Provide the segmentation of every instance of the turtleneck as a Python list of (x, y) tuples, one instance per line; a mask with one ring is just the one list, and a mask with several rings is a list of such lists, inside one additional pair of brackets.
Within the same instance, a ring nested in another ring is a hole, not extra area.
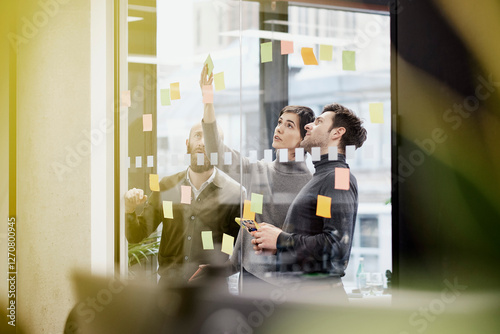
[(318, 161), (314, 161), (313, 164), (315, 168), (315, 175), (318, 174), (322, 174), (322, 173), (331, 171), (332, 167), (340, 166), (345, 168), (349, 168), (348, 164), (346, 162), (346, 158), (344, 154), (339, 153), (338, 156), (337, 160), (329, 160), (328, 158), (328, 154), (321, 155), (321, 159)]

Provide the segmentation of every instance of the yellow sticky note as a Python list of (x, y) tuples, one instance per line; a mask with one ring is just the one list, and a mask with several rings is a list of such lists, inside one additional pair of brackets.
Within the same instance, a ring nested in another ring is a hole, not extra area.
[(181, 98), (180, 95), (180, 89), (179, 82), (175, 82), (177, 83), (171, 83), (170, 86), (170, 99), (173, 100), (177, 100)]
[(150, 174), (149, 177), (149, 186), (151, 191), (160, 191), (159, 182), (159, 176), (156, 174)]
[(272, 62), (273, 59), (272, 54), (272, 42), (267, 42), (265, 43), (261, 43), (261, 63)]
[(355, 63), (355, 51), (348, 51), (344, 50), (342, 53), (342, 62), (343, 70), (349, 70), (354, 71), (356, 70)]
[(120, 105), (123, 107), (130, 107), (131, 105), (131, 91), (129, 90), (125, 91), (122, 91), (120, 94)]
[(191, 204), (191, 186), (186, 186), (182, 185), (181, 188), (181, 203), (186, 204)]
[(316, 215), (322, 217), (327, 218), (331, 218), (331, 203), (332, 199), (331, 198), (326, 196), (318, 195), (317, 198), (317, 208)]
[(214, 80), (215, 90), (218, 91), (223, 90), (225, 89), (224, 72), (222, 72), (214, 74)]
[(202, 90), (203, 99), (203, 103), (213, 103), (213, 86), (211, 85), (203, 85)]
[(329, 61), (331, 61), (333, 58), (333, 46), (331, 45), (320, 45), (320, 60)]
[(245, 200), (244, 202), (243, 219), (248, 219), (256, 221), (255, 220), (255, 212), (252, 212), (251, 209), (251, 201), (249, 200)]
[(315, 56), (312, 48), (308, 48), (304, 47), (301, 50), (301, 54), (303, 59), (304, 65), (318, 65), (318, 62)]
[(348, 168), (342, 168), (336, 167), (335, 170), (335, 189), (344, 190), (349, 190), (350, 178), (350, 173)]
[(208, 67), (208, 70), (207, 75), (210, 76), (213, 70), (214, 66), (213, 62), (211, 58), (210, 53), (204, 63), (205, 66), (205, 63)]
[(233, 251), (234, 241), (234, 237), (231, 236), (224, 233), (223, 235), (221, 251), (229, 255), (232, 255)]
[(370, 103), (369, 106), (369, 110), (371, 123), (384, 123), (383, 110), (383, 103)]
[(263, 200), (263, 195), (261, 194), (252, 193), (251, 196), (251, 208), (250, 208), (252, 212), (262, 214)]
[(281, 55), (283, 55), (290, 54), (294, 52), (293, 47), (293, 42), (291, 41), (281, 41)]
[(152, 114), (146, 114), (144, 115), (143, 116), (143, 130), (144, 132), (148, 131), (152, 131)]
[(164, 218), (174, 219), (173, 218), (173, 208), (172, 201), (163, 201), (163, 208)]
[(201, 234), (203, 249), (206, 250), (213, 250), (214, 248), (212, 235), (212, 231), (202, 231)]
[(170, 90), (168, 89), (160, 89), (160, 94), (161, 104), (162, 106), (166, 106), (171, 105), (170, 96)]

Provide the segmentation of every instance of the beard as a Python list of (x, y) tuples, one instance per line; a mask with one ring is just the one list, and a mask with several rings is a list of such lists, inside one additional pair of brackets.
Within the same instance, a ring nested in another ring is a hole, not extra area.
[[(190, 167), (193, 172), (198, 173), (202, 173), (208, 171), (212, 168), (212, 164), (211, 166), (210, 161), (204, 150), (203, 151), (199, 150), (195, 150), (190, 146), (188, 146), (187, 153), (191, 155), (191, 160)], [(204, 156), (204, 164), (202, 165), (198, 165), (197, 160), (197, 154), (201, 152)]]
[(300, 143), (300, 147), (304, 148), (305, 151), (311, 154), (311, 151), (312, 147), (321, 147), (325, 145), (325, 143), (328, 143), (328, 140), (329, 134), (327, 134), (322, 137), (324, 138), (314, 138), (311, 136), (304, 138), (304, 140)]

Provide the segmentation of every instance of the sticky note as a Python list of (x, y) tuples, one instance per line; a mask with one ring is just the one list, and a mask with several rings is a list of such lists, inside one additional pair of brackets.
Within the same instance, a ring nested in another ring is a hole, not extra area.
[(330, 146), (332, 147), (328, 147), (328, 160), (331, 161), (338, 160), (338, 150), (337, 146)]
[(288, 149), (279, 149), (279, 162), (288, 162)]
[(144, 132), (148, 131), (152, 131), (152, 114), (146, 114), (144, 115), (143, 116), (143, 130)]
[(163, 208), (164, 218), (173, 219), (173, 210), (172, 201), (163, 201)]
[(170, 86), (170, 99), (173, 100), (177, 100), (181, 98), (180, 95), (180, 89), (179, 82), (175, 82), (177, 83), (171, 83)]
[(301, 50), (302, 60), (303, 58), (304, 65), (318, 65), (318, 62), (315, 56), (312, 48), (308, 48), (304, 47)]
[(166, 106), (171, 105), (170, 96), (170, 90), (168, 89), (160, 89), (160, 98), (161, 104), (162, 106)]
[(272, 62), (273, 58), (272, 57), (272, 42), (267, 42), (265, 43), (261, 43), (261, 63)]
[(264, 159), (262, 159), (266, 162), (272, 162), (272, 150), (270, 149), (265, 149), (264, 152)]
[(224, 152), (224, 165), (231, 165), (232, 163), (232, 156), (231, 152)]
[(127, 157), (127, 168), (130, 168), (131, 164), (131, 160), (130, 157)]
[(136, 156), (135, 161), (135, 167), (137, 168), (141, 168), (142, 166), (142, 156)]
[(281, 41), (281, 55), (283, 55), (290, 54), (294, 52), (293, 47), (293, 42), (291, 41)]
[(218, 165), (218, 153), (216, 152), (212, 152), (211, 154), (210, 152), (210, 157), (211, 165)]
[(317, 161), (321, 160), (321, 151), (319, 147), (312, 147), (311, 149), (311, 153), (312, 161)]
[(345, 148), (346, 155), (346, 159), (355, 159), (355, 145), (346, 145), (346, 150)]
[(202, 90), (203, 99), (203, 103), (213, 103), (213, 86), (211, 85), (203, 85)]
[(299, 148), (295, 148), (295, 160), (296, 162), (300, 162), (304, 161), (305, 155), (304, 150), (305, 149), (301, 147)]
[(159, 182), (159, 176), (156, 174), (150, 174), (149, 177), (149, 186), (151, 191), (160, 191)]
[(181, 185), (181, 203), (184, 204), (191, 204), (191, 186), (187, 186)]
[(187, 153), (184, 156), (184, 165), (188, 165), (188, 167), (191, 163), (191, 154)]
[(221, 250), (222, 252), (228, 254), (228, 255), (232, 255), (233, 251), (234, 241), (234, 237), (231, 236), (224, 233), (223, 234), (222, 245)]
[(255, 212), (252, 212), (251, 209), (251, 201), (249, 200), (245, 200), (244, 202), (243, 219), (246, 219), (255, 220)]
[(355, 63), (355, 51), (348, 51), (344, 50), (342, 53), (342, 62), (343, 70), (349, 70), (354, 71), (356, 70)]
[(318, 195), (317, 198), (317, 206), (316, 215), (322, 217), (327, 218), (331, 218), (331, 203), (332, 199), (331, 198), (326, 196)]
[(205, 250), (213, 250), (214, 248), (212, 235), (212, 231), (201, 231), (201, 235), (203, 248)]
[(154, 167), (154, 158), (151, 154), (151, 156), (147, 156), (147, 167)]
[(252, 164), (257, 162), (257, 151), (255, 150), (250, 150), (249, 153), (249, 163)]
[(336, 167), (335, 170), (335, 189), (344, 190), (349, 190), (350, 178), (349, 168), (344, 168)]
[(369, 106), (369, 110), (371, 123), (384, 123), (383, 110), (383, 103), (370, 103)]
[(214, 82), (215, 90), (218, 91), (223, 90), (225, 89), (224, 72), (219, 72), (221, 73), (216, 73), (214, 76)]
[(197, 153), (196, 155), (197, 161), (197, 165), (200, 166), (204, 165), (204, 161), (205, 155), (202, 153)]
[(257, 213), (262, 214), (263, 200), (263, 195), (261, 194), (252, 193), (251, 196), (251, 206), (250, 210), (253, 212)]
[(320, 45), (320, 60), (329, 61), (331, 61), (333, 58), (333, 46), (331, 45)]
[(129, 90), (125, 91), (122, 91), (120, 94), (120, 103), (121, 107), (130, 107), (131, 105), (131, 91)]
[(208, 65), (208, 70), (207, 74), (209, 77), (212, 73), (214, 66), (213, 62), (211, 58), (210, 54), (209, 54), (204, 63), (204, 64)]

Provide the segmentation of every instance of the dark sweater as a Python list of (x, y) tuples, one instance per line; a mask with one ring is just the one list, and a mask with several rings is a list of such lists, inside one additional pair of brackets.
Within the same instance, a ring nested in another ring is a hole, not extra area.
[[(358, 198), (357, 183), (355, 177), (350, 173), (350, 185), (349, 190), (341, 190), (335, 189), (335, 167), (348, 168), (344, 154), (338, 154), (338, 160), (328, 162), (328, 155), (323, 155), (320, 161), (314, 162), (315, 172), (312, 179), (299, 193), (289, 208), (283, 228), (283, 232), (279, 236), (277, 241), (278, 253), (278, 261), (281, 271), (288, 271), (310, 273), (325, 273), (337, 276), (344, 276), (346, 267), (349, 259), (358, 206)], [(331, 213), (331, 218), (324, 218), (316, 215), (318, 194), (332, 198)]]

